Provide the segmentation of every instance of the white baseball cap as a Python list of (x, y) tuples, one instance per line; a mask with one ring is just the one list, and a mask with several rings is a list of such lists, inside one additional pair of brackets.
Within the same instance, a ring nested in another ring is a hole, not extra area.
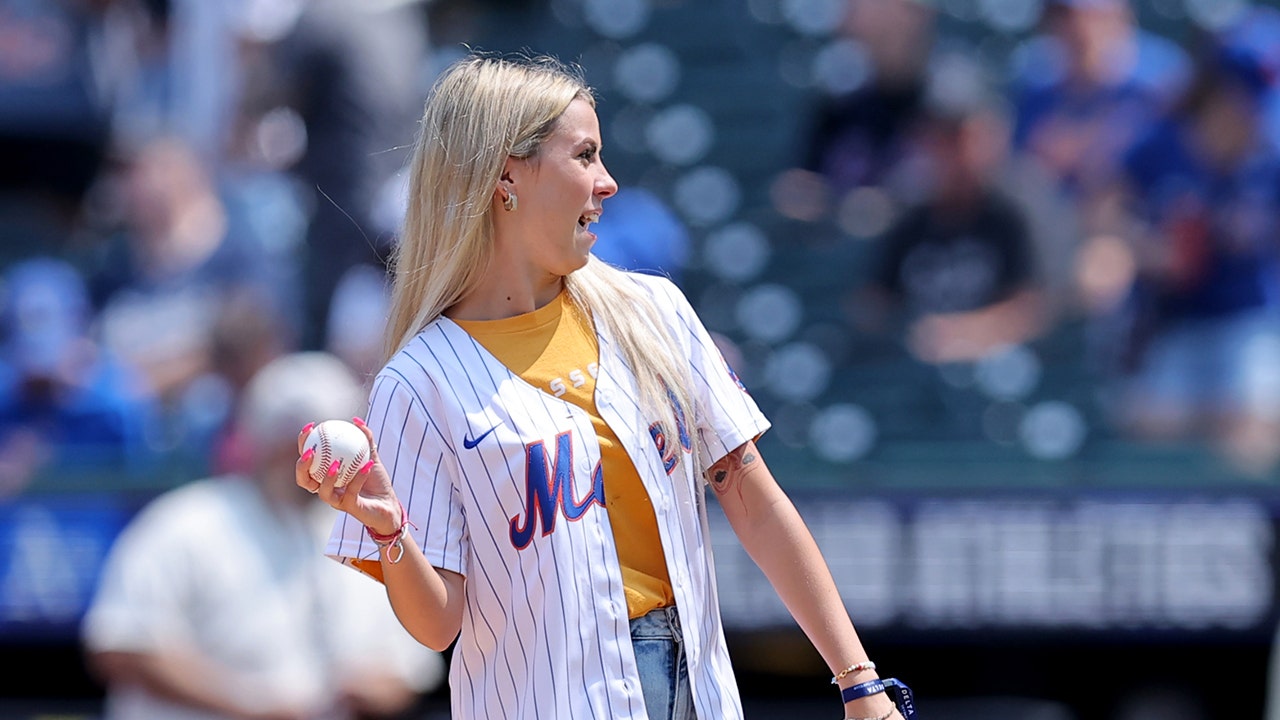
[(307, 423), (335, 419), (348, 419), (362, 412), (366, 402), (365, 393), (349, 366), (331, 353), (313, 351), (288, 354), (273, 360), (256, 373), (245, 389), (238, 420), (249, 441), (259, 447), (294, 441), (300, 431)]

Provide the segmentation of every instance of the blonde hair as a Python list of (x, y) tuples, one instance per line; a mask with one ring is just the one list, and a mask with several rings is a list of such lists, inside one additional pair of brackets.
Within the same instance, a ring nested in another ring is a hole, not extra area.
[[(393, 278), (384, 352), (385, 363), (446, 310), (475, 288), (493, 256), (493, 196), (508, 157), (532, 158), (555, 129), (559, 119), (574, 99), (583, 99), (595, 107), (595, 97), (578, 70), (547, 57), (498, 57), (474, 54), (452, 64), (438, 78), (427, 101), (411, 165), (409, 202), (399, 243), (392, 258)], [(569, 296), (583, 314), (615, 340), (621, 355), (637, 380), (642, 409), (662, 424), (670, 447), (695, 426), (689, 368), (675, 339), (659, 318), (657, 307), (636, 282), (623, 272), (592, 256), (586, 265), (565, 278)], [(696, 453), (697, 444), (690, 435), (690, 449)]]

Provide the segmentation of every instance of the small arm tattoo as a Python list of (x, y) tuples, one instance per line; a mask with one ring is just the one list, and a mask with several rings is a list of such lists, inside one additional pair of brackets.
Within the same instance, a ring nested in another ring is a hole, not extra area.
[(722, 495), (729, 491), (742, 477), (746, 468), (758, 460), (757, 455), (749, 450), (733, 452), (723, 458), (711, 469), (711, 484), (713, 489), (717, 494)]

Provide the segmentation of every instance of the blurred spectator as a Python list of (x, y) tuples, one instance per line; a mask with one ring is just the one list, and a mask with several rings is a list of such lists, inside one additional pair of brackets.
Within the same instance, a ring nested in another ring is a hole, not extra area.
[(1267, 70), (1249, 53), (1218, 47), (1204, 53), (1196, 78), (1176, 113), (1152, 130), (1125, 159), (1126, 195), (1138, 225), (1131, 240), (1138, 273), (1126, 308), (1129, 331), (1124, 369), (1129, 371), (1129, 393), (1117, 410), (1126, 427), (1140, 437), (1160, 439), (1214, 438), (1243, 471), (1266, 472), (1280, 454), (1280, 328), (1277, 324), (1277, 252), (1280, 239), (1280, 158), (1262, 134), (1260, 104), (1267, 90)]
[(326, 342), (325, 349), (342, 359), (363, 379), (371, 379), (383, 363), (383, 329), (387, 322), (390, 300), (388, 275), (379, 268), (361, 264), (352, 267), (342, 276), (331, 300), (325, 336)]
[(305, 184), (310, 213), (303, 260), (304, 322), (302, 343), (312, 349), (325, 347), (330, 302), (344, 273), (357, 264), (384, 269), (400, 218), (398, 211), (380, 222), (380, 205), (402, 206), (403, 183), (396, 178), (406, 161), (430, 80), (428, 24), (425, 0), (371, 3), (360, 0), (290, 0), (281, 4), (294, 10), (292, 22), (269, 33), (259, 33), (259, 45), (246, 72), (258, 84), (247, 92), (245, 112), (250, 118), (269, 115), (283, 107), (296, 114), (305, 130), (304, 147), (293, 170)]
[(616, 266), (641, 272), (660, 274), (680, 284), (689, 255), (690, 240), (687, 228), (675, 213), (653, 192), (639, 186), (626, 186), (605, 203), (600, 221), (593, 229), (598, 239), (592, 250), (597, 257)]
[(114, 84), (120, 80), (122, 70), (105, 51), (110, 47), (101, 11), (107, 6), (126, 4), (122, 2), (83, 2), (32, 0), (0, 0), (0, 158), (0, 220), (5, 242), (0, 244), (0, 262), (11, 262), (17, 258), (56, 251), (65, 244), (79, 204), (102, 166), (110, 134)]
[[(242, 436), (242, 429), (235, 420), (250, 381), (263, 368), (276, 359), (297, 349), (297, 330), (262, 293), (260, 288), (245, 286), (233, 289), (221, 305), (211, 336), (211, 367), (200, 381), (207, 389), (193, 398), (204, 407), (205, 422), (199, 424), (206, 429), (210, 471), (215, 474), (246, 472), (251, 468), (251, 439)], [(194, 407), (186, 414), (195, 416), (200, 410)]]
[(1046, 35), (1029, 45), (1015, 68), (1014, 100), (1016, 104), (1015, 147), (1043, 165), (1059, 188), (1074, 198), (1083, 214), (1086, 233), (1111, 226), (1113, 219), (1104, 195), (1119, 171), (1118, 160), (1164, 109), (1166, 102), (1179, 91), (1186, 60), (1176, 46), (1138, 29), (1128, 0), (1050, 0), (1044, 16)]
[[(1269, 68), (1280, 68), (1280, 7), (1258, 5), (1241, 12), (1238, 20), (1222, 33), (1224, 43), (1255, 55)], [(1263, 102), (1264, 126), (1266, 134), (1273, 146), (1280, 150), (1280, 73), (1272, 72), (1268, 89)]]
[(0, 358), (0, 496), (16, 492), (37, 478), (58, 473), (139, 475), (148, 467), (148, 452), (142, 436), (152, 407), (139, 382), (106, 350), (96, 345), (90, 335), (91, 310), (83, 280), (74, 267), (53, 258), (32, 258), (10, 267), (4, 275), (0, 309), (3, 354)]
[(843, 33), (866, 53), (869, 75), (854, 92), (824, 99), (818, 108), (806, 141), (804, 168), (823, 176), (837, 195), (865, 185), (892, 185), (892, 174), (911, 154), (911, 129), (922, 113), (926, 75), (935, 37), (936, 10), (923, 0), (850, 0)]
[(1008, 346), (1023, 343), (1039, 335), (1045, 328), (1047, 309), (1041, 286), (1037, 253), (1023, 207), (999, 189), (999, 178), (1009, 155), (1009, 125), (979, 75), (962, 76), (941, 71), (930, 84), (922, 119), (915, 132), (933, 183), (925, 201), (909, 206), (881, 239), (871, 281), (849, 309), (862, 328), (882, 332), (894, 314), (902, 319), (910, 352), (927, 363), (974, 361)]
[(363, 391), (338, 359), (317, 352), (283, 356), (260, 371), (249, 385), (239, 419), (251, 444), (252, 469), (243, 476), (218, 477), (194, 482), (153, 500), (122, 532), (107, 558), (97, 593), (83, 621), (83, 642), (90, 664), (107, 686), (105, 718), (137, 720), (187, 718), (371, 718), (399, 716), (442, 679), (443, 660), (404, 632), (379, 586), (325, 557), (322, 546), (334, 512), (295, 485), (298, 431), (309, 421), (349, 417), (363, 405)]
[(1278, 627), (1271, 640), (1271, 646), (1265, 690), (1265, 712), (1263, 720), (1280, 720), (1280, 629)]
[(123, 228), (105, 240), (92, 260), (92, 283), (99, 306), (103, 344), (138, 372), (161, 403), (166, 416), (164, 450), (191, 440), (185, 408), (200, 406), (186, 402), (194, 382), (212, 368), (213, 332), (224, 302), (233, 290), (247, 286), (259, 289), (264, 314), (282, 312), (274, 303), (283, 302), (274, 273), (276, 266), (242, 235), (232, 231), (227, 213), (207, 168), (184, 142), (164, 136), (146, 144), (125, 160), (122, 179)]

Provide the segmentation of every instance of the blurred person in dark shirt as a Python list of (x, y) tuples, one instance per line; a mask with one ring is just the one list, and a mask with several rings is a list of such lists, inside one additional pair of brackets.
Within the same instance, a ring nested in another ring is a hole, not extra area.
[(1000, 177), (1009, 153), (1008, 124), (976, 65), (963, 75), (948, 72), (935, 75), (926, 100), (924, 115), (914, 130), (932, 181), (924, 201), (908, 206), (879, 241), (871, 279), (848, 307), (863, 329), (885, 331), (894, 317), (904, 325), (908, 347), (917, 358), (932, 363), (975, 361), (1000, 349), (1036, 338), (1045, 328), (1046, 304), (1041, 289), (1037, 252), (1023, 205), (1000, 190)]
[(1262, 132), (1261, 102), (1267, 92), (1269, 71), (1252, 53), (1217, 44), (1203, 52), (1196, 78), (1176, 112), (1149, 132), (1125, 158), (1123, 195), (1136, 223), (1130, 237), (1138, 271), (1125, 310), (1130, 329), (1125, 364), (1129, 390), (1116, 413), (1128, 429), (1140, 437), (1169, 440), (1210, 437), (1246, 472), (1266, 472), (1280, 455), (1275, 438), (1280, 426), (1280, 329), (1277, 325), (1280, 235), (1280, 157)]
[(44, 257), (20, 261), (6, 270), (0, 295), (0, 329), (3, 333), (0, 358), (0, 495), (15, 492), (42, 478), (57, 482), (59, 472), (83, 482), (87, 473), (138, 478), (154, 464), (143, 435), (154, 408), (139, 379), (93, 340), (90, 329), (91, 309), (83, 279), (75, 268), (60, 259)]
[(6, 242), (0, 244), (0, 263), (56, 251), (65, 247), (82, 201), (103, 166), (110, 139), (115, 86), (124, 70), (111, 58), (108, 28), (102, 15), (109, 5), (125, 3), (108, 0), (0, 0), (0, 159), (0, 229)]
[(866, 53), (869, 76), (854, 91), (821, 99), (806, 137), (803, 168), (823, 176), (837, 195), (862, 186), (891, 184), (894, 171), (912, 154), (910, 129), (922, 115), (927, 71), (935, 37), (936, 10), (923, 0), (850, 0), (842, 33)]
[(6, 192), (38, 193), (63, 201), (78, 202), (93, 178), (105, 150), (111, 109), (100, 77), (95, 74), (93, 51), (94, 20), (90, 2), (18, 0), (0, 0), (0, 149), (7, 161), (0, 166), (0, 188)]
[(381, 208), (403, 206), (403, 183), (400, 173), (410, 154), (405, 138), (412, 137), (430, 82), (427, 0), (368, 2), (361, 0), (294, 0), (295, 18), (277, 37), (260, 38), (259, 45), (246, 55), (251, 88), (244, 112), (252, 117), (288, 107), (305, 128), (305, 146), (289, 170), (303, 181), (309, 213), (303, 258), (303, 345), (313, 349), (328, 347), (327, 333), (331, 301), (345, 274), (357, 265), (384, 271), (399, 220), (399, 212), (384, 213)]

